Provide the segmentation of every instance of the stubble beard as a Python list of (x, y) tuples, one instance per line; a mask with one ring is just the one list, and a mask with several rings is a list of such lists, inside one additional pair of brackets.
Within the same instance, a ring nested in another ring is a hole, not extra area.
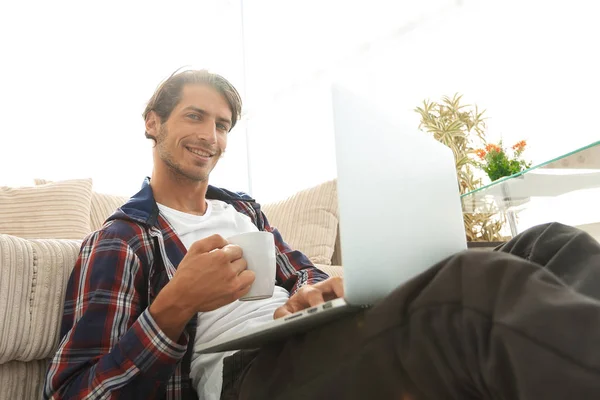
[[(182, 182), (187, 182), (191, 181), (197, 183), (204, 182), (208, 180), (212, 168), (205, 173), (195, 173), (188, 171), (179, 163), (166, 146), (166, 139), (168, 132), (166, 126), (162, 125), (156, 138), (156, 145), (159, 157), (167, 165), (170, 175), (176, 180)], [(222, 156), (222, 152), (218, 152), (214, 157), (220, 158)]]

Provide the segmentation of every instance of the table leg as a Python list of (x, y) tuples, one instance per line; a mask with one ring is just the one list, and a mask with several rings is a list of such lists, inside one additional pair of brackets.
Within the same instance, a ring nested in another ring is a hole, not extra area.
[(518, 233), (516, 218), (515, 213), (514, 211), (506, 211), (505, 215), (509, 223), (511, 233), (512, 237), (515, 237)]

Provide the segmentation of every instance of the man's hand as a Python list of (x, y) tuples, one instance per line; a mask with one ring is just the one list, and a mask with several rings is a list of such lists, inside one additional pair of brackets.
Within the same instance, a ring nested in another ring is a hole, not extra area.
[(243, 254), (242, 249), (238, 246), (229, 244), (221, 235), (214, 235), (193, 243), (188, 252), (179, 265), (175, 274), (169, 285), (173, 286), (184, 298), (183, 302), (189, 306), (193, 313), (211, 311), (237, 300), (249, 291), (255, 277), (253, 272), (248, 270), (246, 261), (242, 258)]
[(246, 269), (248, 264), (242, 257), (242, 250), (239, 246), (231, 245), (220, 235), (214, 235), (193, 243), (186, 255), (180, 263), (172, 279), (160, 292), (150, 307), (150, 313), (161, 328), (171, 339), (177, 340), (186, 324), (195, 313), (211, 311), (237, 300), (248, 292), (255, 278), (253, 272)]
[(282, 306), (277, 309), (274, 314), (275, 319), (280, 318), (285, 316), (307, 308), (316, 306), (330, 300), (344, 296), (342, 277), (333, 277), (313, 285), (307, 285), (302, 287)]

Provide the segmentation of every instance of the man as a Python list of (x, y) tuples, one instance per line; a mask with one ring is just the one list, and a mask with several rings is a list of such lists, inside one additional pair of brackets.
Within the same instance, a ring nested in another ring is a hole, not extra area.
[[(596, 398), (600, 393), (600, 352), (597, 339), (600, 334), (600, 246), (585, 233), (555, 223), (530, 230), (504, 245), (501, 252), (466, 252), (450, 257), (397, 289), (379, 305), (253, 352), (239, 352), (222, 359), (200, 361), (206, 384), (222, 388), (207, 394), (229, 399), (485, 399), (489, 398), (528, 399)], [(86, 238), (68, 286), (59, 349), (50, 366), (45, 387), (45, 398), (196, 398), (190, 376), (192, 350), (198, 318), (230, 306), (247, 292), (253, 280), (240, 249), (212, 232), (228, 234), (232, 229), (273, 231), (277, 245), (277, 283), (281, 290), (274, 296), (275, 318), (343, 295), (340, 279), (329, 279), (298, 252), (291, 250), (249, 197), (208, 186), (208, 176), (226, 147), (227, 135), (239, 117), (241, 104), (234, 88), (224, 78), (202, 71), (188, 71), (172, 76), (156, 90), (144, 114), (147, 138), (155, 140), (153, 173), (140, 192), (111, 217), (102, 229)]]
[[(235, 88), (222, 77), (203, 71), (187, 71), (172, 76), (159, 87), (144, 111), (146, 137), (155, 141), (153, 152), (154, 167), (151, 179), (146, 181), (141, 191), (111, 217), (103, 228), (86, 238), (68, 285), (61, 334), (63, 339), (49, 372), (45, 390), (46, 396), (99, 398), (109, 395), (134, 398), (166, 397), (171, 398), (195, 398), (190, 379), (190, 363), (198, 313), (212, 311), (231, 303), (245, 294), (254, 280), (253, 272), (247, 270), (240, 247), (227, 244), (223, 236), (254, 230), (271, 231), (274, 235), (277, 248), (277, 284), (286, 290), (279, 290), (277, 317), (343, 294), (340, 279), (330, 279), (302, 254), (289, 248), (276, 230), (270, 227), (258, 204), (249, 197), (208, 186), (208, 177), (226, 148), (228, 132), (235, 126), (241, 111), (241, 100)], [(201, 221), (210, 213), (210, 221)], [(176, 213), (184, 214), (181, 221)], [(194, 216), (201, 220), (194, 224)]]

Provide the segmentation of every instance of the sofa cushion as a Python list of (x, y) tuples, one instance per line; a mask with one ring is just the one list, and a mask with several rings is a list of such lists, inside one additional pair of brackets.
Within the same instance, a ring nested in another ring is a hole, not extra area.
[(15, 361), (0, 365), (0, 399), (38, 400), (42, 397), (43, 387), (46, 371), (50, 360), (37, 360), (30, 362), (25, 362)]
[[(101, 228), (103, 224), (110, 215), (130, 199), (127, 197), (104, 194), (93, 191), (91, 198), (90, 221), (90, 230), (95, 231)], [(36, 185), (48, 184), (50, 181), (43, 179), (34, 179)]]
[(330, 265), (335, 245), (337, 235), (338, 215), (337, 187), (335, 181), (329, 181), (312, 188), (304, 190), (285, 200), (270, 204), (264, 204), (263, 209), (271, 225), (279, 230), (285, 240), (292, 248), (303, 252), (314, 263)]
[(92, 190), (92, 179), (81, 179), (56, 182), (39, 186), (14, 188), (8, 187), (0, 187), (0, 233), (31, 239), (53, 238), (58, 239), (83, 239), (90, 231), (89, 220)]
[(316, 264), (315, 266), (319, 269), (327, 274), (331, 277), (343, 277), (343, 270), (342, 266), (336, 265), (328, 265)]
[(26, 361), (51, 357), (54, 353), (58, 344), (59, 324), (62, 317), (64, 298), (67, 281), (76, 261), (82, 241), (70, 240), (56, 240), (46, 239), (28, 240), (0, 233), (0, 364), (13, 360)]
[(108, 217), (114, 213), (117, 209), (127, 202), (129, 198), (121, 196), (117, 196), (92, 192), (90, 222), (90, 227), (93, 232), (100, 229)]

